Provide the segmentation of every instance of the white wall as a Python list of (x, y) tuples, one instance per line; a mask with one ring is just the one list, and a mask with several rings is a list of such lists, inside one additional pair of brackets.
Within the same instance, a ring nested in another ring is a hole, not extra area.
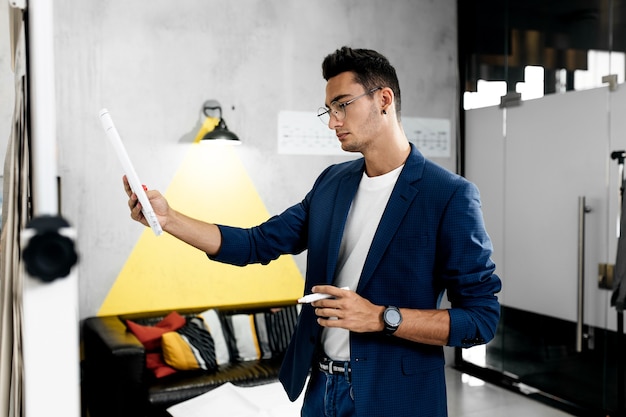
[[(245, 144), (237, 150), (270, 213), (278, 212), (301, 199), (324, 167), (345, 157), (277, 155), (277, 115), (280, 110), (314, 111), (324, 102), (324, 82), (320, 70), (322, 58), (342, 45), (375, 49), (387, 56), (397, 69), (402, 89), (404, 117), (451, 118), (451, 132), (456, 132), (457, 87), (456, 24), (456, 3), (452, 0), (435, 1), (318, 0), (242, 0), (224, 3), (213, 0), (155, 1), (113, 1), (55, 0), (55, 37), (59, 163), (62, 186), (62, 213), (78, 231), (81, 317), (95, 315), (143, 229), (130, 220), (121, 183), (118, 164), (101, 131), (96, 113), (105, 106), (113, 115), (142, 178), (151, 188), (166, 190), (202, 121), (201, 106), (206, 99), (220, 100), (230, 129), (236, 132)], [(13, 106), (6, 6), (0, 6), (0, 144), (4, 150)], [(454, 170), (456, 154), (436, 161)]]

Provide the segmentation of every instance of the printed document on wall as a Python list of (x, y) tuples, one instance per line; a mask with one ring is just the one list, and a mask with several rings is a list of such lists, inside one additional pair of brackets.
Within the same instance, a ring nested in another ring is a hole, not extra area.
[[(318, 120), (316, 113), (312, 112), (290, 111), (280, 111), (278, 117), (278, 153), (296, 155), (353, 155), (342, 150), (334, 130), (330, 129)], [(438, 157), (445, 158), (451, 156), (451, 146), (450, 119), (403, 117), (402, 124), (409, 141), (415, 144), (420, 151), (427, 157)]]

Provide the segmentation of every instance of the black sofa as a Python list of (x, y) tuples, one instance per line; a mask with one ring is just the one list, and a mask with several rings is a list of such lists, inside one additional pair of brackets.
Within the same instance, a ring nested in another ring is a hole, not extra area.
[[(84, 320), (82, 328), (83, 356), (82, 367), (83, 371), (82, 384), (84, 407), (91, 417), (160, 417), (169, 416), (166, 410), (170, 406), (194, 397), (228, 382), (241, 386), (251, 386), (276, 381), (284, 352), (296, 324), (299, 307), (293, 303), (284, 305), (242, 308), (216, 309), (227, 343), (231, 361), (219, 365), (214, 371), (186, 370), (161, 378), (156, 378), (146, 367), (146, 350), (142, 344), (128, 328), (126, 320), (149, 326), (159, 322), (168, 312), (139, 314), (124, 316), (107, 316), (91, 317)], [(236, 333), (231, 320), (236, 315), (253, 315), (264, 318), (266, 333), (272, 335), (272, 356), (250, 360), (237, 359)], [(178, 312), (185, 317), (193, 317), (205, 309)]]

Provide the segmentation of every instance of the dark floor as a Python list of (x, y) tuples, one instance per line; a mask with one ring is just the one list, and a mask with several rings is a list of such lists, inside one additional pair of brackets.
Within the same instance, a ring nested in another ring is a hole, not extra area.
[(446, 369), (449, 417), (530, 417), (555, 417), (572, 416), (565, 412), (511, 391), (469, 376), (451, 367)]
[[(625, 415), (618, 412), (625, 395), (618, 399), (618, 388), (626, 378), (623, 367), (624, 353), (623, 337), (619, 337), (617, 332), (588, 327), (584, 328), (585, 337), (581, 352), (576, 349), (576, 329), (574, 323), (504, 306), (496, 337), (473, 358), (471, 348), (462, 352), (464, 360), (458, 368), (465, 372), (508, 388), (524, 387), (531, 397), (555, 404), (573, 415), (597, 417)], [(618, 375), (624, 376), (618, 382)]]

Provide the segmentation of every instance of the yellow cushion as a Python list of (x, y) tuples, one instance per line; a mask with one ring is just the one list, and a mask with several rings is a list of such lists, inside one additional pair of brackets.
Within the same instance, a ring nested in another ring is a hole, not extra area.
[(204, 320), (200, 317), (188, 318), (185, 325), (176, 331), (163, 334), (161, 342), (162, 346), (163, 357), (166, 363), (172, 367), (179, 370), (188, 370), (201, 369), (209, 371), (215, 370), (217, 367), (215, 347), (215, 343), (205, 324)]
[(164, 333), (162, 337), (162, 347), (164, 359), (167, 364), (178, 370), (191, 370), (200, 369), (200, 366), (188, 343), (176, 332)]

